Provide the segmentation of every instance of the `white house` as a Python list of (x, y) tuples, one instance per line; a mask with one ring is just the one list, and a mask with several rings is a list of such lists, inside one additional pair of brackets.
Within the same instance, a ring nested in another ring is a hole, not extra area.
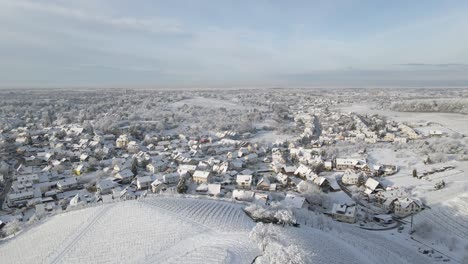
[(305, 197), (289, 193), (288, 193), (283, 201), (283, 204), (288, 207), (293, 208), (299, 209), (302, 208), (307, 208), (308, 204), (309, 204)]
[(383, 188), (383, 186), (376, 180), (372, 178), (368, 178), (366, 182), (365, 183), (366, 188), (365, 192), (366, 194), (370, 194), (374, 193), (379, 190), (382, 190)]
[(250, 188), (252, 184), (252, 175), (237, 175), (236, 178), (236, 182), (238, 187), (243, 188), (250, 189)]
[(342, 170), (353, 169), (359, 164), (359, 160), (357, 159), (347, 159), (337, 158), (335, 161), (335, 166), (336, 170)]
[(305, 175), (312, 173), (312, 169), (303, 164), (302, 164), (295, 170), (294, 175), (298, 176), (297, 175), (304, 177), (305, 177)]
[(334, 219), (338, 220), (338, 221), (350, 223), (355, 223), (356, 221), (356, 208), (353, 204), (353, 206), (349, 206), (345, 204), (344, 205), (335, 203), (333, 205), (331, 213)]
[(357, 173), (351, 170), (346, 170), (342, 177), (342, 182), (345, 184), (350, 185), (354, 185), (358, 184), (360, 177), (364, 177), (363, 176), (361, 173)]
[(213, 196), (218, 196), (221, 192), (221, 184), (208, 184), (208, 189), (207, 194)]
[(163, 171), (167, 168), (166, 164), (167, 163), (161, 160), (155, 160), (146, 166), (147, 171), (153, 173), (155, 173)]
[(156, 193), (162, 190), (164, 190), (168, 187), (167, 184), (164, 183), (158, 179), (157, 179), (151, 183), (152, 192)]
[(202, 171), (198, 170), (196, 171), (195, 171), (192, 177), (193, 177), (193, 181), (199, 183), (209, 183), (211, 180), (211, 172), (209, 171)]
[(125, 170), (119, 172), (115, 175), (115, 179), (116, 178), (120, 180), (124, 183), (130, 183), (134, 176), (133, 172), (129, 169), (125, 169)]
[(278, 173), (276, 177), (276, 178), (280, 184), (281, 183), (283, 185), (287, 185), (288, 181), (288, 176), (284, 174), (280, 173)]
[(96, 183), (96, 187), (100, 194), (106, 194), (111, 193), (113, 188), (114, 188), (115, 184), (112, 180), (108, 179), (103, 179), (101, 180), (100, 180)]
[(393, 206), (394, 208), (394, 213), (396, 216), (403, 217), (416, 213), (422, 210), (423, 209), (423, 205), (421, 201), (419, 199), (415, 198), (400, 198), (395, 201)]
[(189, 173), (193, 174), (196, 171), (197, 167), (196, 165), (182, 164), (178, 166), (177, 172), (180, 174), (184, 174)]
[(167, 174), (163, 175), (163, 182), (166, 184), (171, 184), (178, 183), (181, 177), (179, 173), (176, 172), (176, 173)]
[(137, 188), (140, 190), (149, 188), (153, 180), (151, 177), (152, 176), (138, 176), (136, 181), (137, 185)]

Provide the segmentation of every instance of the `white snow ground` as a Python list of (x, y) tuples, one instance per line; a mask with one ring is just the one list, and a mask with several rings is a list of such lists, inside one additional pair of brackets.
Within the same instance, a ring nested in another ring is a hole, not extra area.
[[(241, 210), (242, 205), (218, 200), (172, 197), (149, 197), (143, 200), (120, 202), (78, 210), (57, 215), (5, 241), (0, 244), (1, 263), (249, 263), (261, 253), (259, 246), (249, 238), (249, 233), (255, 224)], [(299, 228), (289, 227), (281, 229), (283, 240), (290, 244), (295, 244), (304, 249), (311, 263), (426, 263), (432, 261), (407, 245), (392, 242), (377, 233), (362, 230), (354, 226), (336, 223), (333, 231), (323, 231), (306, 226)]]

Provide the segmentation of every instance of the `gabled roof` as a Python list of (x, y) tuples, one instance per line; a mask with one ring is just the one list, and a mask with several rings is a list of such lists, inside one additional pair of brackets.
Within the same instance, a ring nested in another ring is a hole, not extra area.
[(372, 178), (368, 178), (365, 184), (365, 186), (369, 189), (373, 191), (377, 189), (378, 187), (382, 187), (380, 183), (376, 180)]
[(293, 194), (288, 193), (285, 198), (283, 202), (286, 206), (299, 209), (299, 208), (303, 208), (303, 207), (307, 201), (304, 197)]

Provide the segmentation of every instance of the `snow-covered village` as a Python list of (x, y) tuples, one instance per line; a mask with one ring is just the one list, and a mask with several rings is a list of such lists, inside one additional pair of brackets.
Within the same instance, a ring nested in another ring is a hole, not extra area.
[[(347, 263), (365, 263), (361, 251), (369, 251), (365, 258), (372, 263), (416, 263), (442, 261), (461, 263), (467, 240), (467, 179), (468, 159), (465, 136), (468, 117), (459, 113), (447, 114), (398, 112), (399, 104), (386, 103), (387, 97), (411, 104), (419, 103), (409, 91), (370, 91), (340, 90), (332, 92), (316, 90), (278, 90), (273, 94), (260, 89), (221, 91), (146, 91), (142, 90), (74, 91), (59, 93), (52, 91), (2, 92), (1, 113), (1, 230), (3, 238), (0, 247), (2, 258), (7, 263), (49, 262), (58, 263), (112, 261), (116, 253), (128, 251), (124, 259), (133, 262), (154, 260), (159, 263), (186, 261), (192, 263), (209, 252), (216, 251), (216, 256), (201, 259), (204, 263), (232, 261), (246, 264), (258, 256), (268, 262), (275, 258), (298, 258), (298, 264), (335, 259), (338, 264), (346, 254)], [(452, 90), (450, 94), (440, 90), (432, 90), (434, 99), (441, 94), (455, 97), (466, 96), (466, 90)], [(102, 248), (88, 243), (96, 240), (109, 245)], [(231, 252), (234, 243), (244, 243), (239, 251)], [(153, 239), (142, 242), (150, 232)], [(134, 246), (124, 246), (130, 242), (139, 242)], [(326, 251), (316, 250), (328, 244)], [(86, 249), (89, 258), (81, 256)], [(375, 103), (362, 98), (372, 98)]]
[(468, 1), (450, 0), (403, 1), (341, 0), (288, 1), (274, 0), (74, 0), (0, 0), (0, 264), (155, 264), (430, 264), (441, 263), (468, 264), (468, 44)]

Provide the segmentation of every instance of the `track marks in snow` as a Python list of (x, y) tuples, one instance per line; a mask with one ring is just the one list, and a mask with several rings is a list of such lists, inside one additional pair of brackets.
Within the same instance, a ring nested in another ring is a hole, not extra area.
[(74, 245), (77, 241), (79, 241), (88, 230), (104, 215), (108, 212), (108, 210), (114, 205), (107, 205), (102, 207), (99, 211), (84, 223), (83, 224), (77, 231), (64, 242), (63, 249), (59, 249), (57, 253), (59, 253), (57, 255), (53, 256), (49, 263), (55, 264), (56, 263), (63, 263), (62, 259), (69, 251)]
[(142, 202), (177, 214), (180, 217), (184, 217), (191, 221), (194, 221), (206, 228), (226, 231), (233, 230), (238, 230), (249, 231), (254, 225), (253, 221), (243, 212), (240, 205), (222, 201), (186, 198), (159, 197), (143, 200)]

